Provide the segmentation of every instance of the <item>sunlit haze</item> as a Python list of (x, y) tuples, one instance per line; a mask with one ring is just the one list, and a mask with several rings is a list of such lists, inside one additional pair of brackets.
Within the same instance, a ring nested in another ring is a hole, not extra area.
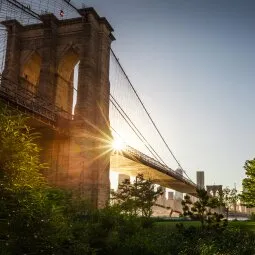
[(112, 144), (112, 146), (113, 150), (120, 151), (124, 149), (125, 149), (125, 143), (119, 138), (114, 138)]

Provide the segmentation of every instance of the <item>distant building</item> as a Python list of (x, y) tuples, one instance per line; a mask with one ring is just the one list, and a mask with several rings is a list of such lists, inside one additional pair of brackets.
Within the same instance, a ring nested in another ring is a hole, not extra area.
[(163, 206), (165, 206), (166, 198), (166, 188), (165, 187), (161, 187), (162, 189), (162, 195), (160, 195), (157, 199), (157, 204), (159, 204)]
[(122, 184), (126, 179), (130, 180), (130, 176), (129, 176), (125, 174), (119, 174), (118, 179), (118, 185)]
[(168, 192), (168, 200), (173, 200), (174, 198), (174, 192)]
[[(183, 198), (183, 193), (176, 191), (175, 190), (175, 195), (174, 199), (177, 200), (182, 200)], [(177, 168), (175, 171), (178, 175), (183, 176), (183, 170), (181, 168)]]
[(197, 181), (197, 185), (200, 189), (204, 189), (205, 188), (204, 183), (204, 171), (197, 171), (196, 173)]

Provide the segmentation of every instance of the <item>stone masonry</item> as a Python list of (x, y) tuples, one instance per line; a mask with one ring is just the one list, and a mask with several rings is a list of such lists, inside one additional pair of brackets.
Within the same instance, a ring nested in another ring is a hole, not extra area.
[[(42, 134), (40, 143), (42, 150), (41, 156), (43, 162), (47, 162), (49, 167), (46, 173), (48, 180), (52, 184), (77, 191), (89, 200), (96, 207), (103, 207), (108, 199), (110, 190), (109, 173), (110, 152), (106, 152), (106, 147), (111, 137), (109, 127), (109, 96), (110, 92), (109, 75), (109, 66), (110, 46), (114, 38), (112, 34), (113, 29), (106, 19), (100, 17), (93, 8), (80, 9), (82, 17), (65, 20), (59, 20), (52, 14), (41, 15), (42, 23), (24, 26), (15, 20), (3, 21), (8, 31), (7, 47), (5, 68), (2, 75), (12, 82), (13, 89), (24, 88), (32, 93), (35, 101), (37, 96), (44, 99), (48, 105), (55, 105), (60, 109), (56, 126), (61, 129), (65, 129), (65, 135), (55, 131), (50, 127), (38, 124), (31, 120), (29, 124)], [(79, 62), (77, 101), (73, 117), (72, 114), (74, 87), (73, 83), (74, 67)]]

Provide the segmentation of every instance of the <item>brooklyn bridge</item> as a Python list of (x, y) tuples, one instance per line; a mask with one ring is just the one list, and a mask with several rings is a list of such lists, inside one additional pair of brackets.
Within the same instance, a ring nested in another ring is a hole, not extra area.
[[(50, 183), (58, 186), (77, 190), (86, 197), (97, 207), (103, 207), (108, 199), (110, 190), (110, 183), (109, 172), (113, 171), (133, 176), (141, 173), (163, 187), (190, 194), (195, 196), (197, 186), (188, 176), (170, 148), (136, 90), (128, 77), (111, 47), (111, 43), (115, 40), (112, 27), (106, 18), (100, 17), (93, 8), (76, 8), (71, 1), (57, 1), (54, 7), (46, 1), (42, 1), (36, 5), (27, 5), (25, 1), (3, 0), (0, 7), (1, 72), (0, 99), (11, 107), (16, 108), (30, 117), (28, 123), (35, 131), (41, 134), (39, 143), (42, 149), (41, 156), (43, 162), (47, 162), (49, 166), (46, 176)], [(174, 171), (171, 167), (171, 162), (175, 163), (184, 174)], [(117, 142), (118, 146), (113, 146)]]

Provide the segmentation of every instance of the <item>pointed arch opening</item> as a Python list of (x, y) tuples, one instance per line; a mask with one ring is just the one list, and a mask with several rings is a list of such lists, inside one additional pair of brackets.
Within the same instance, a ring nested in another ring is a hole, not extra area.
[(40, 74), (41, 69), (42, 59), (38, 52), (37, 53), (36, 51), (31, 54), (22, 66), (20, 72), (20, 80), (21, 86), (33, 93), (36, 93), (39, 82)]
[(72, 48), (70, 48), (61, 59), (58, 66), (57, 73), (56, 101), (55, 99), (55, 101), (57, 106), (71, 114), (73, 113), (74, 106), (75, 106), (77, 90), (78, 74), (79, 57), (76, 51)]

